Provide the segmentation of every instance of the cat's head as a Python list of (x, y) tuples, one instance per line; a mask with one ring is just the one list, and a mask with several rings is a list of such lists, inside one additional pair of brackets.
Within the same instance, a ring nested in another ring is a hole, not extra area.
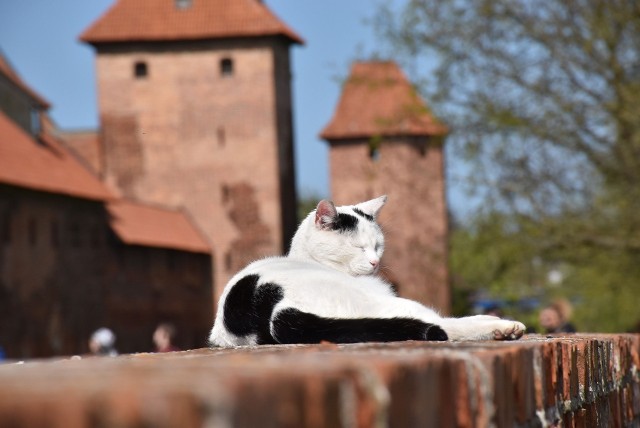
[(292, 242), (290, 256), (300, 258), (311, 259), (322, 264), (355, 276), (376, 274), (380, 267), (380, 261), (384, 248), (384, 236), (376, 220), (380, 210), (387, 200), (386, 195), (381, 197), (354, 205), (336, 207), (330, 200), (323, 200), (318, 203), (317, 207), (302, 223)]

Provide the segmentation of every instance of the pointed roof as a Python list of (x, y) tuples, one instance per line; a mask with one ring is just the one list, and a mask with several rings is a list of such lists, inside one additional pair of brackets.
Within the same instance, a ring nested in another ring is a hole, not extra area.
[(0, 50), (0, 74), (4, 75), (11, 82), (23, 92), (26, 94), (42, 108), (47, 109), (51, 106), (49, 103), (26, 84), (20, 77), (10, 64), (6, 58)]
[(432, 116), (424, 101), (419, 96), (397, 64), (391, 61), (374, 61), (370, 62), (357, 62), (352, 66), (349, 78), (345, 82), (338, 105), (331, 120), (321, 133), (321, 138), (329, 140), (360, 138), (369, 138), (373, 136), (419, 136), (442, 135), (447, 134), (447, 128)]
[(162, 208), (125, 200), (119, 200), (108, 203), (107, 208), (111, 216), (110, 225), (119, 238), (126, 244), (175, 249), (199, 253), (211, 253), (211, 248), (203, 236), (189, 219), (183, 211)]
[(105, 185), (95, 176), (83, 167), (79, 163), (56, 139), (46, 133), (41, 134), (38, 141), (16, 124), (0, 110), (0, 183), (29, 188), (35, 190), (56, 193), (87, 199), (103, 201), (114, 197)]
[(260, 0), (118, 0), (113, 6), (86, 30), (79, 36), (82, 41), (92, 44), (138, 41), (160, 41), (193, 40), (238, 37), (250, 37), (282, 35), (294, 43), (304, 43), (303, 39), (278, 18)]

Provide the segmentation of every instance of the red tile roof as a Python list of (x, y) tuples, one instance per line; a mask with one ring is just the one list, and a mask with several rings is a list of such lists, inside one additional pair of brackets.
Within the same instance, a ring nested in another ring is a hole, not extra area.
[(131, 41), (154, 41), (187, 40), (239, 37), (247, 37), (281, 35), (296, 43), (305, 43), (296, 33), (280, 20), (259, 0), (191, 0), (191, 6), (184, 8), (178, 8), (175, 0), (118, 0), (108, 11), (81, 34), (80, 39), (91, 44)]
[(101, 174), (103, 165), (101, 144), (99, 132), (96, 130), (76, 130), (72, 131), (58, 131), (58, 136), (62, 139), (66, 146), (70, 148), (94, 173)]
[(353, 65), (349, 77), (344, 85), (342, 94), (332, 119), (321, 133), (321, 137), (328, 140), (356, 138), (368, 138), (374, 136), (418, 136), (441, 135), (447, 133), (447, 128), (433, 117), (427, 107), (398, 66), (392, 61), (375, 61), (373, 62), (358, 62)]
[(205, 239), (183, 211), (172, 210), (150, 206), (123, 200), (110, 202), (107, 207), (111, 217), (110, 223), (117, 236), (125, 243), (131, 245), (139, 245), (164, 248), (170, 248), (199, 253), (211, 253), (211, 248)]
[(34, 100), (38, 104), (43, 108), (47, 109), (51, 106), (47, 101), (34, 91), (30, 87), (24, 83), (20, 77), (11, 66), (6, 58), (5, 58), (0, 51), (0, 74), (3, 74), (8, 79), (16, 86)]
[(95, 200), (106, 200), (114, 197), (106, 186), (95, 176), (79, 164), (77, 160), (53, 137), (45, 133), (40, 136), (40, 142), (36, 140), (0, 111), (0, 183), (29, 188), (35, 190), (63, 194), (76, 197)]

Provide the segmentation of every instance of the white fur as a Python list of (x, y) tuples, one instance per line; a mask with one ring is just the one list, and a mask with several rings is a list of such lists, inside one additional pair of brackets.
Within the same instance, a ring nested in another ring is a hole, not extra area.
[[(284, 298), (273, 308), (274, 315), (286, 307), (328, 318), (391, 318), (395, 317), (414, 318), (424, 322), (438, 325), (445, 330), (450, 340), (510, 339), (520, 337), (526, 328), (521, 323), (485, 316), (467, 317), (458, 319), (441, 317), (433, 310), (413, 301), (395, 296), (389, 284), (375, 275), (384, 246), (383, 234), (377, 224), (359, 217), (357, 232), (347, 234), (323, 229), (323, 224), (332, 219), (316, 215), (315, 210), (304, 219), (293, 238), (290, 252), (287, 257), (274, 257), (255, 261), (231, 278), (220, 299), (217, 316), (209, 338), (212, 345), (225, 346), (252, 345), (256, 343), (255, 335), (238, 337), (226, 330), (223, 320), (223, 310), (226, 298), (233, 285), (247, 275), (256, 274), (260, 276), (259, 284), (272, 283), (282, 287)], [(336, 212), (355, 215), (353, 207), (375, 218), (386, 201), (385, 196), (353, 206), (334, 207)], [(326, 207), (331, 212), (332, 204)]]

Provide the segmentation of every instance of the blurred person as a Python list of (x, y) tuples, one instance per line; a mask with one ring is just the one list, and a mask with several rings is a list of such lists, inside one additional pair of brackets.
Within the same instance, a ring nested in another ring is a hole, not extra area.
[(116, 336), (109, 328), (100, 328), (93, 333), (89, 341), (89, 347), (91, 354), (98, 356), (115, 356), (119, 354), (115, 348)]
[(174, 325), (170, 323), (160, 323), (157, 327), (153, 334), (153, 341), (156, 347), (156, 352), (171, 352), (180, 351), (180, 349), (173, 344), (176, 334), (176, 329)]
[(3, 347), (1, 345), (0, 348), (0, 362), (4, 360), (5, 358), (5, 352)]
[(483, 313), (484, 315), (495, 316), (499, 318), (503, 318), (504, 314), (502, 310), (499, 305), (495, 304), (491, 304), (485, 309)]
[(539, 322), (545, 333), (551, 334), (556, 333), (572, 333), (576, 332), (575, 326), (569, 321), (572, 311), (570, 303), (565, 300), (558, 300), (542, 309), (539, 315)]

